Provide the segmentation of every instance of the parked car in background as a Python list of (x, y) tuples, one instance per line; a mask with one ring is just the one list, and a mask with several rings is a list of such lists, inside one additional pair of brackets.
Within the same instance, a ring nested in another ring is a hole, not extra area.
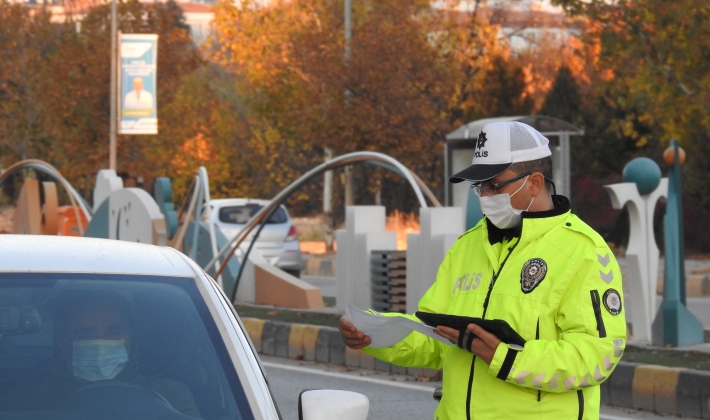
[[(297, 277), (305, 265), (300, 248), (297, 231), (286, 209), (283, 205), (278, 207), (267, 221), (256, 240), (254, 247), (258, 249), (269, 263)], [(210, 201), (212, 208), (211, 216), (213, 222), (221, 231), (228, 240), (233, 239), (249, 220), (263, 207), (268, 204), (268, 200), (240, 198), (231, 198), (227, 199), (214, 199)], [(250, 241), (246, 241), (239, 247), (244, 253), (249, 246)], [(255, 229), (248, 239), (253, 238), (256, 231)]]
[[(7, 420), (134, 420), (141, 419), (186, 420), (197, 418), (208, 420), (281, 420), (260, 360), (234, 308), (216, 284), (194, 261), (172, 248), (113, 240), (56, 236), (0, 235), (0, 401), (0, 418)], [(299, 398), (300, 419), (366, 420), (369, 402), (364, 395), (346, 391), (319, 390), (302, 392)]]

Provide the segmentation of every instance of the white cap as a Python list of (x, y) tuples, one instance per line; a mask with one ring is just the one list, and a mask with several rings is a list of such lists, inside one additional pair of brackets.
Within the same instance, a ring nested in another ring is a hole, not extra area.
[(517, 121), (497, 122), (486, 124), (479, 135), (476, 142), (474, 156), (471, 166), (450, 177), (448, 182), (457, 183), (465, 180), (479, 182), (493, 178), (507, 169), (514, 163), (538, 160), (552, 155), (549, 146), (549, 140), (531, 126)]

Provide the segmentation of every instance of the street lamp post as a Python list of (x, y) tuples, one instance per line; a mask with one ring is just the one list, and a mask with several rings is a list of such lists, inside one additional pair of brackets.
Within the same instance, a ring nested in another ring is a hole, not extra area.
[[(346, 64), (347, 65), (351, 58), (352, 20), (352, 0), (344, 0), (344, 23), (345, 49), (344, 53)], [(344, 168), (345, 176), (345, 206), (351, 206), (354, 204), (353, 185), (353, 166), (347, 166)], [(349, 106), (351, 101), (351, 91), (346, 88), (345, 93), (346, 106)]]
[[(324, 175), (324, 190), (323, 207), (326, 229), (326, 246), (327, 250), (332, 250), (332, 245), (334, 238), (334, 231), (332, 209), (332, 171), (327, 171)], [(351, 19), (352, 5), (352, 0), (344, 0), (344, 21), (345, 49), (344, 54), (346, 62), (350, 60), (351, 53), (350, 46), (350, 41), (352, 37)], [(353, 205), (352, 182), (352, 166), (345, 166), (345, 206)], [(329, 148), (324, 148), (326, 162), (332, 159), (332, 150)], [(345, 95), (347, 104), (350, 100), (350, 93), (346, 88)]]
[(116, 170), (116, 162), (117, 158), (116, 154), (117, 142), (117, 66), (117, 0), (112, 0), (111, 5), (111, 47), (110, 88), (110, 124), (109, 165), (109, 169)]

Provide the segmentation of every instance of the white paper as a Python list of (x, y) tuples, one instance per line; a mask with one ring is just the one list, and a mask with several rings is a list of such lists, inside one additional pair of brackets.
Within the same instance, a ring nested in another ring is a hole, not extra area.
[(384, 316), (376, 312), (370, 312), (364, 311), (348, 303), (346, 310), (346, 315), (349, 321), (360, 331), (364, 334), (370, 337), (371, 341), (370, 347), (375, 348), (389, 347), (402, 340), (413, 331), (415, 331), (435, 339), (449, 345), (453, 345), (449, 341), (437, 334), (433, 331), (434, 327), (428, 326), (405, 317), (397, 316)]
[(430, 337), (448, 345), (453, 346), (453, 343), (443, 337), (439, 335), (434, 332), (435, 327), (424, 324), (405, 317), (396, 317), (398, 321), (412, 330), (420, 333)]

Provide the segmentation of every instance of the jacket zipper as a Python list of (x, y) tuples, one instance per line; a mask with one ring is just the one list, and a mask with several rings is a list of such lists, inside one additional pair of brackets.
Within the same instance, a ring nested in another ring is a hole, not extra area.
[[(495, 283), (502, 270), (513, 251), (520, 241), (520, 237), (517, 242), (512, 246), (508, 248), (508, 253), (498, 270), (493, 276), (489, 285), (486, 297), (483, 306), (484, 310), (481, 318), (484, 319), (486, 314), (489, 301), (492, 290)], [(475, 354), (472, 359), (467, 392), (466, 405), (466, 416), (467, 420), (471, 420), (470, 409), (474, 372), (474, 368), (476, 357)]]
[(597, 328), (599, 333), (599, 338), (606, 338), (606, 332), (605, 327), (603, 321), (601, 309), (601, 303), (599, 293), (597, 290), (591, 290), (590, 292), (592, 303), (593, 308), (597, 324)]
[(486, 297), (484, 301), (483, 306), (484, 310), (481, 318), (484, 319), (486, 314), (492, 290), (496, 282), (498, 277), (502, 271), (508, 259), (520, 241), (518, 238), (518, 241), (512, 246), (508, 248), (508, 253), (498, 270), (493, 276), (489, 285)]

